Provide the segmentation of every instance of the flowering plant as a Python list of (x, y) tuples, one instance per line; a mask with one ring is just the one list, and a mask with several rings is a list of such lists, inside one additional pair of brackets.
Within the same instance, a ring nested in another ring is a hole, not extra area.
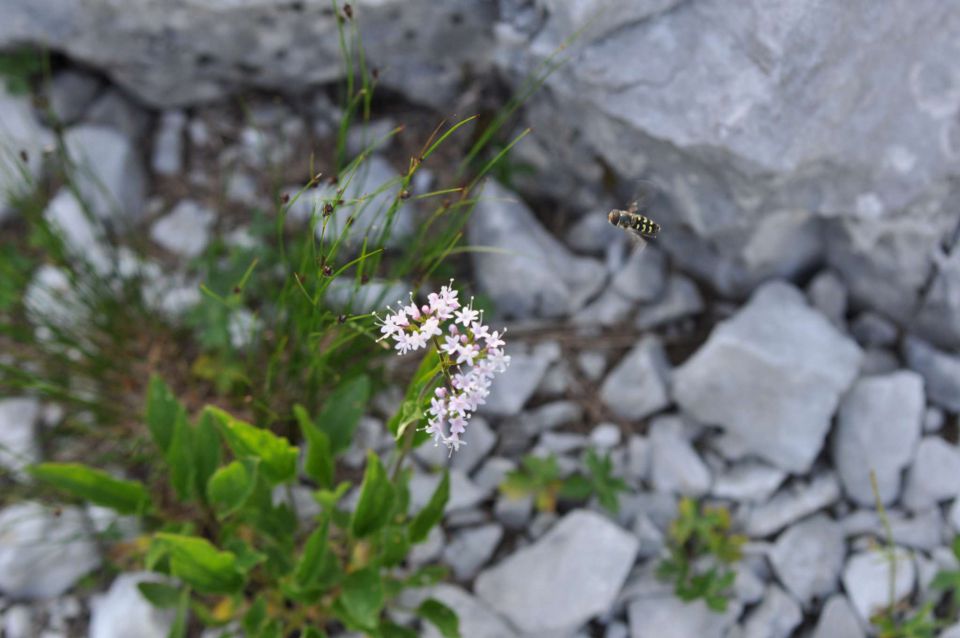
[(472, 415), (487, 397), (495, 374), (504, 372), (511, 359), (504, 352), (503, 332), (491, 331), (483, 322), (482, 312), (473, 309), (473, 299), (466, 307), (459, 302), (457, 290), (453, 289), (451, 280), (450, 284), (442, 287), (439, 293), (429, 293), (427, 304), (418, 307), (412, 296), (409, 304), (401, 307), (382, 319), (378, 317), (382, 340), (390, 338), (399, 354), (425, 348), (432, 343), (439, 357), (439, 370), (435, 377), (425, 388), (435, 386), (428, 410), (429, 417), (424, 431), (431, 436), (436, 444), (442, 444), (454, 451), (465, 443), (461, 438)]

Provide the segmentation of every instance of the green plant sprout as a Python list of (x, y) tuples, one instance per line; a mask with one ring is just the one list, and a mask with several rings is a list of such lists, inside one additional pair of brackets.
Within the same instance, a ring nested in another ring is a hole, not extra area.
[(712, 611), (721, 612), (726, 610), (736, 574), (732, 566), (742, 558), (742, 546), (746, 539), (743, 535), (731, 534), (731, 517), (728, 509), (724, 507), (702, 506), (688, 496), (679, 501), (677, 518), (671, 523), (667, 538), (667, 549), (669, 553), (658, 566), (657, 575), (660, 579), (674, 583), (675, 595), (686, 602), (702, 599)]
[(537, 511), (554, 513), (560, 500), (583, 502), (595, 495), (602, 507), (615, 514), (619, 511), (618, 493), (628, 490), (628, 486), (622, 479), (613, 476), (613, 464), (609, 455), (601, 457), (594, 449), (588, 449), (584, 458), (587, 474), (576, 473), (563, 477), (555, 454), (544, 457), (529, 454), (523, 457), (520, 467), (507, 473), (499, 489), (507, 498), (516, 499), (532, 497)]

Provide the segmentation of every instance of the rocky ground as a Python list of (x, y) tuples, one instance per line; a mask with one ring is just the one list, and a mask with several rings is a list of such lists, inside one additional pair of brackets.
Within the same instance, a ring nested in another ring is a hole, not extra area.
[[(438, 561), (450, 566), (453, 580), (434, 594), (459, 612), (463, 636), (531, 636), (824, 638), (864, 636), (870, 611), (888, 602), (888, 565), (875, 549), (884, 536), (868, 474), (875, 471), (880, 498), (888, 509), (897, 555), (895, 594), (919, 608), (938, 569), (958, 567), (948, 547), (960, 529), (960, 449), (957, 444), (960, 403), (960, 357), (909, 334), (910, 327), (851, 302), (850, 282), (830, 268), (796, 280), (769, 280), (740, 303), (716, 296), (654, 243), (639, 254), (605, 219), (606, 200), (563, 223), (499, 184), (489, 184), (468, 228), (469, 243), (501, 249), (472, 256), (472, 277), (506, 322), (512, 364), (466, 435), (467, 445), (448, 461), (443, 449), (418, 449), (412, 502), (425, 503), (438, 477), (431, 470), (450, 462), (453, 481), (445, 523), (410, 559), (417, 564)], [(65, 144), (92, 173), (77, 184), (98, 215), (116, 226), (141, 224), (150, 242), (143, 268), (154, 274), (150, 295), (158, 310), (174, 319), (198, 299), (197, 285), (176, 266), (200, 254), (215, 236), (246, 242), (248, 211), (269, 204), (269, 181), (292, 185), (303, 176), (308, 138), (329, 139), (338, 113), (324, 92), (299, 102), (253, 97), (247, 118), (225, 104), (152, 113), (94, 74), (68, 68), (54, 76), (47, 100), (65, 126)], [(19, 502), (0, 509), (0, 625), (7, 636), (165, 637), (170, 618), (140, 600), (135, 585), (146, 573), (94, 577), (105, 558), (94, 532), (116, 522), (100, 510)], [(684, 604), (652, 575), (680, 495), (725, 503), (750, 541), (738, 570), (734, 600), (724, 614), (711, 613), (702, 603)], [(530, 500), (511, 501), (496, 491), (501, 480), (526, 452), (556, 453), (566, 472), (580, 467), (587, 447), (608, 451), (629, 487), (616, 517), (593, 505), (556, 514), (536, 512)], [(22, 396), (0, 400), (0, 464), (22, 480), (24, 464), (41, 459), (38, 437), (58, 421), (58, 408)], [(40, 159), (53, 137), (27, 99), (0, 93), (0, 116), (7, 142)], [(84, 218), (74, 195), (62, 189), (44, 213), (61, 226), (69, 246), (97, 265), (106, 263), (97, 229)], [(72, 318), (68, 291), (56, 270), (42, 269), (27, 292), (33, 312)], [(348, 463), (362, 463), (362, 448), (389, 449), (383, 423), (394, 400), (383, 395), (364, 422)], [(402, 141), (378, 149), (365, 184), (380, 185), (402, 169)], [(413, 206), (401, 210), (396, 228), (400, 238), (416, 226)], [(371, 129), (387, 132), (397, 121), (372, 122)], [(275, 166), (286, 166), (290, 174), (264, 176)], [(144, 211), (139, 218), (125, 218), (119, 211)], [(960, 637), (960, 624), (940, 635)]]

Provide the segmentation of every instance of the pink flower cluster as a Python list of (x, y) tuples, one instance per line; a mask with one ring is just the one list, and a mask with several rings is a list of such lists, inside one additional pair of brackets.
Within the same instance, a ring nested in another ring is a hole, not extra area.
[(391, 338), (399, 354), (424, 348), (433, 340), (437, 342), (448, 383), (436, 389), (430, 403), (428, 423), (425, 429), (433, 437), (436, 444), (442, 443), (454, 451), (465, 442), (461, 439), (472, 415), (488, 396), (491, 383), (495, 374), (504, 372), (511, 359), (503, 350), (505, 343), (500, 332), (490, 330), (482, 321), (482, 313), (473, 309), (472, 304), (462, 307), (458, 299), (458, 292), (449, 285), (441, 288), (440, 292), (428, 294), (428, 303), (418, 307), (414, 300), (380, 321), (381, 340)]

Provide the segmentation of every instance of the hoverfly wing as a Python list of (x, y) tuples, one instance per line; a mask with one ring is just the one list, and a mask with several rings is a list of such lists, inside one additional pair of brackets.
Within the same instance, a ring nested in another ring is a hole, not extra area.
[(631, 228), (632, 229), (626, 229), (626, 233), (630, 239), (631, 243), (634, 248), (635, 252), (639, 253), (643, 251), (649, 243), (648, 239), (639, 232)]

